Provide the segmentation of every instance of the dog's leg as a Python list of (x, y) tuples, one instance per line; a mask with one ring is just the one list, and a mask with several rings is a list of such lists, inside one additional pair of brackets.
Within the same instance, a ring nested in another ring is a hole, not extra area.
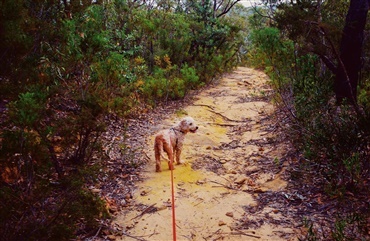
[(178, 165), (183, 163), (180, 158), (181, 152), (181, 150), (177, 150), (176, 153), (176, 161), (177, 165)]
[(176, 154), (176, 161), (177, 165), (181, 164), (182, 163), (180, 159), (181, 153), (181, 148), (178, 148), (177, 150), (177, 147), (175, 152)]
[(166, 142), (163, 146), (163, 150), (167, 153), (169, 159), (168, 161), (168, 165), (170, 170), (174, 170), (173, 161), (174, 163), (174, 156), (173, 149), (171, 145), (172, 144), (167, 144)]
[(161, 140), (160, 142), (160, 140), (156, 138), (154, 148), (155, 153), (156, 167), (156, 172), (161, 172), (161, 163), (160, 165), (161, 152), (163, 149), (163, 144)]
[(178, 165), (183, 163), (182, 162), (180, 158), (181, 154), (182, 147), (182, 143), (178, 143), (178, 144), (175, 149), (176, 162)]

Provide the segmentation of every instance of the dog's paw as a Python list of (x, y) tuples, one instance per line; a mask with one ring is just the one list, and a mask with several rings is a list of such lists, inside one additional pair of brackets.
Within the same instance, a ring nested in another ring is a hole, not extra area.
[(180, 165), (187, 166), (189, 165), (189, 162), (187, 161), (181, 161), (176, 164)]

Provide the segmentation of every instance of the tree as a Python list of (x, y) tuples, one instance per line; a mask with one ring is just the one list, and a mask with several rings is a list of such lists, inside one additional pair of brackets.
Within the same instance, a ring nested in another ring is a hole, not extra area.
[(340, 48), (340, 55), (338, 59), (338, 63), (335, 82), (335, 92), (338, 104), (340, 103), (346, 98), (355, 105), (357, 102), (357, 87), (359, 79), (359, 73), (362, 67), (361, 60), (364, 37), (364, 30), (370, 3), (370, 0), (351, 0), (344, 27), (342, 37)]
[[(336, 2), (330, 1), (323, 2), (319, 1), (302, 0), (295, 3), (287, 4), (280, 4), (275, 19), (279, 28), (286, 32), (290, 38), (301, 46), (301, 51), (314, 53), (324, 62), (327, 67), (336, 77), (334, 83), (334, 91), (339, 105), (345, 98), (354, 105), (357, 105), (357, 88), (359, 76), (359, 72), (362, 67), (361, 62), (361, 58), (364, 36), (364, 32), (370, 0), (351, 0), (347, 13), (345, 18), (345, 1), (340, 1)], [(338, 26), (344, 26), (341, 32), (338, 28)], [(335, 18), (331, 16), (339, 16)]]

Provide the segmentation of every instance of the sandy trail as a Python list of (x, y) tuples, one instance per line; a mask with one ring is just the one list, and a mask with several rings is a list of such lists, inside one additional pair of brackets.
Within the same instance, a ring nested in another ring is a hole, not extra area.
[[(185, 115), (191, 115), (197, 122), (199, 129), (195, 134), (189, 133), (186, 137), (181, 160), (186, 161), (186, 165), (177, 166), (174, 172), (177, 236), (177, 240), (290, 240), (295, 238), (294, 232), (275, 207), (263, 207), (263, 213), (267, 219), (256, 219), (250, 210), (258, 209), (256, 198), (260, 193), (283, 190), (288, 183), (280, 177), (284, 168), (273, 171), (268, 169), (283, 155), (284, 147), (263, 144), (275, 138), (272, 132), (268, 131), (267, 124), (261, 120), (273, 111), (273, 107), (263, 96), (270, 91), (267, 84), (268, 78), (261, 72), (247, 68), (240, 67), (232, 73), (220, 80), (218, 84), (200, 93), (195, 101), (191, 104), (153, 128), (150, 133), (169, 127), (178, 121)], [(153, 161), (146, 166), (145, 180), (139, 184), (133, 198), (134, 202), (125, 212), (118, 216), (115, 222), (125, 229), (121, 240), (172, 240), (171, 200), (170, 173), (166, 162), (162, 161), (162, 173), (155, 173), (154, 154), (152, 150), (154, 136), (148, 136), (147, 147), (147, 154)], [(267, 166), (262, 164), (268, 162)]]

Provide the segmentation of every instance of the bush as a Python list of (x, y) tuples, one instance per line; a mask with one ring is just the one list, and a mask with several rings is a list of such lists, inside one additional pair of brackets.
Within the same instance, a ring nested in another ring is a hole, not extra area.
[[(9, 120), (0, 124), (4, 127), (1, 132), (0, 161), (1, 178), (0, 195), (2, 202), (3, 217), (8, 217), (0, 222), (1, 240), (25, 240), (60, 239), (67, 240), (73, 237), (81, 230), (89, 231), (97, 227), (95, 219), (101, 217), (103, 202), (84, 188), (84, 184), (88, 182), (86, 176), (74, 174), (88, 168), (86, 164), (90, 163), (93, 153), (99, 149), (98, 139), (104, 129), (103, 123), (100, 119), (104, 112), (95, 97), (86, 93), (84, 98), (68, 99), (56, 98), (62, 91), (54, 93), (40, 87), (33, 87), (31, 91), (20, 94), (18, 99), (9, 104)], [(74, 95), (65, 89), (65, 93)], [(78, 212), (79, 208), (84, 210)]]
[(185, 64), (180, 70), (183, 81), (184, 80), (186, 87), (187, 85), (189, 89), (194, 89), (200, 85), (199, 78), (197, 74), (195, 69), (193, 67), (189, 67), (188, 64)]
[[(73, 1), (4, 1), (0, 25), (4, 33), (0, 38), (0, 48), (2, 68), (0, 72), (0, 92), (5, 96), (0, 102), (0, 179), (1, 216), (0, 229), (3, 240), (70, 239), (84, 229), (88, 232), (96, 227), (95, 219), (101, 217), (102, 201), (87, 190), (83, 184), (88, 182), (81, 173), (92, 164), (93, 156), (100, 152), (100, 138), (105, 128), (104, 117), (113, 112), (121, 117), (126, 117), (147, 104), (155, 104), (161, 101), (183, 98), (189, 89), (194, 89), (236, 65), (235, 54), (240, 46), (239, 29), (232, 16), (226, 15), (222, 18), (198, 18), (202, 12), (198, 5), (174, 8), (158, 6), (148, 10), (147, 5), (130, 4), (122, 0), (109, 2)], [(10, 103), (6, 108), (3, 103)]]
[(154, 104), (159, 101), (168, 100), (173, 100), (183, 98), (186, 92), (186, 88), (185, 81), (179, 78), (175, 78), (171, 79), (161, 78), (157, 79), (153, 77), (149, 77), (141, 87), (141, 92), (144, 97), (150, 102)]
[(170, 79), (169, 87), (171, 91), (170, 90), (169, 95), (170, 99), (174, 99), (172, 100), (183, 98), (185, 95), (186, 89), (186, 85), (184, 80), (179, 78), (175, 78), (171, 80)]
[[(82, 174), (86, 171), (81, 170), (60, 182), (56, 182), (50, 181), (50, 177), (46, 176), (35, 179), (34, 188), (32, 193), (25, 192), (21, 190), (21, 186), (15, 183), (9, 186), (3, 185), (0, 186), (0, 197), (2, 202), (0, 226), (1, 240), (70, 240), (78, 235), (85, 234), (89, 232), (95, 232), (99, 225), (97, 219), (109, 217), (103, 201), (95, 194), (84, 188), (84, 183), (88, 182)], [(17, 226), (12, 224), (17, 222)]]

